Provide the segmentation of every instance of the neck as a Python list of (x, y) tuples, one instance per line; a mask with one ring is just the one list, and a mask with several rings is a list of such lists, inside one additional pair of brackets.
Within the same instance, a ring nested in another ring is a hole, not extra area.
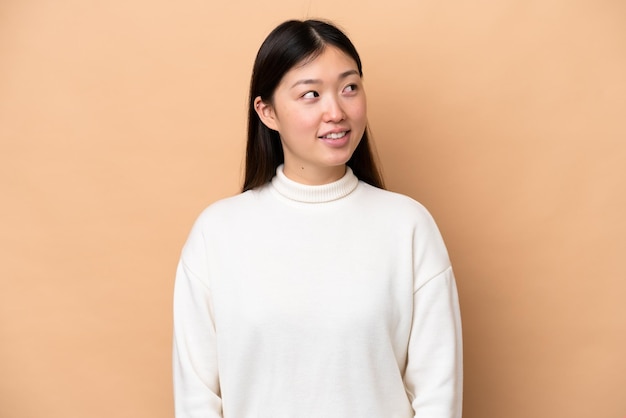
[(317, 168), (313, 168), (301, 165), (296, 167), (288, 164), (284, 164), (283, 172), (286, 177), (296, 182), (306, 185), (322, 185), (332, 183), (342, 178), (346, 172), (346, 166), (345, 164), (337, 166), (329, 167), (323, 169)]
[(341, 199), (352, 193), (358, 185), (359, 181), (350, 168), (346, 167), (345, 175), (341, 178), (334, 182), (318, 185), (307, 185), (293, 180), (287, 177), (284, 172), (284, 166), (282, 165), (276, 169), (276, 174), (270, 182), (274, 190), (284, 197), (292, 201), (304, 203), (322, 203), (329, 202)]

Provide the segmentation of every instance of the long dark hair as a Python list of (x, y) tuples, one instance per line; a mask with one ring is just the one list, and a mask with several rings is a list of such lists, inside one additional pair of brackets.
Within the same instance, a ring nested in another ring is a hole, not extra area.
[[(326, 45), (331, 45), (338, 48), (355, 60), (360, 76), (362, 76), (362, 66), (360, 58), (353, 44), (343, 32), (331, 24), (317, 20), (308, 20), (304, 21), (290, 20), (279, 25), (271, 32), (262, 44), (255, 59), (251, 80), (248, 108), (248, 126), (244, 182), (243, 192), (263, 185), (272, 179), (278, 166), (284, 162), (284, 156), (278, 132), (270, 129), (261, 122), (254, 108), (254, 99), (260, 96), (263, 101), (271, 103), (274, 92), (286, 72), (303, 61), (313, 59), (323, 52)], [(384, 188), (382, 176), (376, 164), (369, 140), (369, 131), (367, 127), (361, 140), (347, 164), (359, 179), (378, 188)]]

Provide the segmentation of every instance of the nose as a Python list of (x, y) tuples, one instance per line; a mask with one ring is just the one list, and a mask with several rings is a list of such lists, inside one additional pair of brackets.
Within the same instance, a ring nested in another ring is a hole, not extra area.
[(324, 122), (339, 122), (345, 119), (345, 114), (341, 105), (336, 97), (329, 97), (325, 105), (324, 114)]

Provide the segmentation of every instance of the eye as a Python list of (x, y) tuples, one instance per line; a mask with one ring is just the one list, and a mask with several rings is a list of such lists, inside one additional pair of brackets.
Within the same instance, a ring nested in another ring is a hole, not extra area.
[(357, 84), (349, 84), (344, 88), (344, 92), (349, 93), (355, 92), (358, 88)]
[(319, 97), (319, 93), (318, 93), (315, 91), (309, 91), (302, 95), (302, 98), (307, 99), (312, 99), (318, 97)]

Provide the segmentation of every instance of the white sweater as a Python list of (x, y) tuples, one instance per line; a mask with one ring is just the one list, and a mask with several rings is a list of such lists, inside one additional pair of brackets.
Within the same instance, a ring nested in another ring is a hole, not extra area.
[(177, 272), (174, 296), (174, 383), (176, 418), (461, 418), (462, 395), (462, 351), (460, 315), (454, 277), (445, 247), (436, 225), (424, 207), (406, 196), (378, 189), (358, 180), (349, 168), (343, 179), (323, 186), (306, 186), (287, 179), (280, 168), (270, 184), (212, 204), (199, 216), (184, 247)]

